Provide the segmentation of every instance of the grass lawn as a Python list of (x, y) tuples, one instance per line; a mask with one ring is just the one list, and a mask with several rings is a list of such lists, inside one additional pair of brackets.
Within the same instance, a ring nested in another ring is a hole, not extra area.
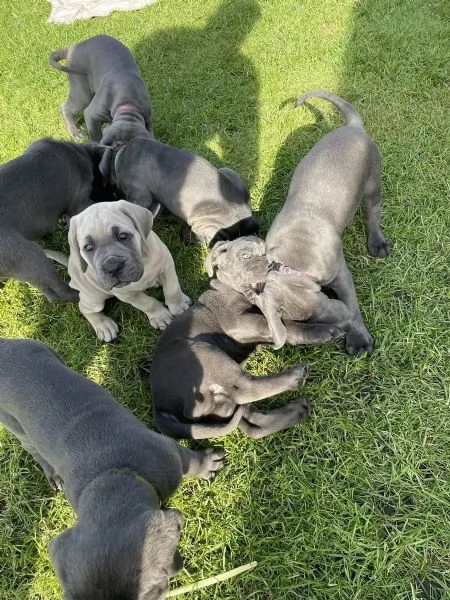
[[(383, 157), (383, 224), (393, 250), (389, 259), (377, 260), (368, 256), (360, 214), (345, 234), (345, 250), (364, 316), (377, 342), (372, 357), (348, 357), (341, 346), (322, 348), (260, 348), (247, 365), (254, 374), (273, 373), (302, 360), (310, 363), (310, 377), (303, 390), (315, 407), (307, 423), (257, 443), (236, 432), (221, 441), (229, 455), (229, 466), (211, 483), (186, 480), (169, 503), (183, 512), (185, 523), (180, 546), (186, 565), (172, 586), (186, 584), (256, 559), (259, 567), (241, 576), (191, 596), (202, 600), (393, 600), (450, 598), (450, 303), (449, 116), (450, 10), (447, 0), (161, 0), (146, 9), (64, 26), (45, 23), (51, 7), (45, 0), (1, 3), (2, 41), (0, 53), (0, 160), (15, 158), (35, 139), (45, 136), (67, 139), (59, 109), (67, 93), (67, 76), (50, 68), (47, 58), (50, 51), (102, 32), (117, 36), (134, 52), (153, 100), (155, 133), (161, 140), (195, 151), (217, 164), (236, 167), (250, 187), (253, 203), (264, 232), (283, 203), (293, 169), (304, 154), (322, 135), (342, 122), (329, 103), (313, 100), (314, 109), (292, 107), (295, 96), (313, 87), (337, 92), (357, 106)], [(151, 399), (139, 366), (151, 357), (160, 334), (150, 329), (145, 315), (127, 305), (113, 305), (109, 311), (121, 325), (121, 344), (102, 345), (75, 306), (50, 305), (39, 291), (11, 280), (0, 291), (0, 336), (38, 338), (55, 348), (70, 366), (98, 382), (152, 427)], [(56, 600), (62, 596), (47, 553), (48, 541), (75, 520), (64, 495), (51, 493), (41, 470), (10, 434), (0, 427), (0, 600)], [(183, 289), (195, 299), (208, 285), (201, 248), (185, 247), (179, 240), (180, 223), (165, 216), (154, 227), (173, 253)], [(67, 251), (66, 230), (61, 226), (44, 244)]]

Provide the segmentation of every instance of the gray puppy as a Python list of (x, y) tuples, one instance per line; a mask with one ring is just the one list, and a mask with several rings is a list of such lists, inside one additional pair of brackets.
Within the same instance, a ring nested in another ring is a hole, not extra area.
[(49, 551), (64, 592), (64, 600), (97, 600), (117, 598), (124, 600), (162, 600), (166, 594), (169, 577), (181, 568), (182, 560), (176, 549), (182, 526), (182, 515), (176, 510), (160, 510), (160, 503), (166, 501), (178, 487), (183, 475), (210, 479), (224, 464), (222, 450), (192, 451), (161, 435), (151, 431), (130, 412), (113, 399), (102, 387), (68, 368), (54, 351), (42, 343), (30, 340), (4, 340), (0, 341), (0, 420), (21, 442), (23, 446), (41, 466), (53, 487), (61, 487), (63, 481), (65, 494), (78, 516), (77, 523), (50, 541)]
[[(388, 245), (380, 226), (381, 185), (380, 176), (380, 156), (376, 145), (366, 134), (361, 116), (352, 105), (335, 95), (320, 91), (311, 91), (298, 98), (297, 106), (312, 96), (324, 98), (336, 106), (344, 115), (345, 125), (325, 135), (308, 153), (298, 165), (293, 175), (285, 204), (271, 226), (266, 237), (266, 255), (270, 266), (263, 293), (254, 299), (267, 318), (276, 347), (280, 347), (287, 341), (287, 332), (282, 319), (291, 319), (334, 324), (346, 332), (346, 350), (350, 355), (373, 351), (373, 340), (362, 319), (351, 274), (346, 264), (341, 239), (342, 232), (352, 219), (361, 201), (364, 207), (368, 234), (368, 248), (371, 255), (381, 257), (388, 256)], [(330, 299), (322, 290), (322, 285), (334, 291), (338, 299)]]
[[(53, 68), (68, 73), (69, 85), (69, 97), (61, 106), (64, 121), (69, 132), (74, 138), (80, 139), (85, 135), (77, 128), (74, 118), (75, 114), (83, 110), (89, 138), (94, 141), (109, 145), (115, 142), (126, 143), (137, 135), (152, 135), (152, 112), (150, 99), (144, 83), (140, 76), (138, 67), (133, 56), (126, 46), (114, 38), (106, 35), (98, 35), (72, 46), (57, 50), (50, 54), (49, 61)], [(101, 124), (113, 122), (111, 126), (105, 129), (102, 136)], [(67, 66), (60, 65), (59, 61), (67, 58)]]
[(70, 288), (57, 273), (53, 264), (36, 241), (53, 230), (59, 219), (64, 216), (71, 217), (97, 200), (112, 200), (113, 196), (108, 191), (98, 168), (104, 149), (94, 144), (78, 144), (47, 139), (42, 139), (32, 144), (24, 154), (0, 166), (0, 188), (2, 192), (0, 199), (0, 278), (17, 278), (39, 288), (50, 301), (76, 301), (79, 293)]
[(159, 201), (170, 211), (188, 224), (199, 241), (213, 246), (218, 240), (232, 240), (239, 236), (250, 235), (258, 231), (258, 226), (252, 214), (248, 190), (239, 175), (231, 169), (227, 168), (218, 169), (206, 160), (186, 150), (168, 145), (154, 139), (146, 138), (137, 138), (115, 151), (107, 150), (100, 166), (103, 176), (122, 191), (128, 201), (150, 208), (153, 199)]
[[(254, 285), (264, 277), (267, 269), (264, 242), (257, 237), (249, 236), (218, 244), (214, 252), (220, 251), (220, 258), (214, 256), (214, 262), (220, 261), (222, 277), (228, 280), (228, 284), (215, 279), (210, 282), (210, 287), (193, 306), (171, 323), (160, 339), (151, 365), (151, 386), (155, 421), (160, 431), (177, 438), (203, 438), (228, 434), (237, 427), (253, 438), (260, 438), (292, 426), (304, 418), (309, 408), (305, 398), (299, 398), (282, 407), (263, 412), (256, 409), (252, 403), (289, 390), (295, 390), (306, 378), (307, 366), (299, 363), (281, 374), (256, 377), (245, 372), (240, 366), (256, 348), (258, 343), (273, 341), (265, 318), (247, 297)], [(335, 327), (327, 325), (286, 322), (287, 340), (289, 344), (322, 344), (341, 339), (344, 334)], [(211, 269), (211, 262), (207, 258), (207, 267)]]

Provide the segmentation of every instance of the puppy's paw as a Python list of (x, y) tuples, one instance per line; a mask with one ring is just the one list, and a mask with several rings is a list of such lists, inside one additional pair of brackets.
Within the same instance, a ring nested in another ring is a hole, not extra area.
[(292, 378), (291, 389), (296, 389), (305, 382), (308, 375), (309, 367), (307, 364), (299, 363), (290, 368), (288, 371)]
[(214, 477), (215, 474), (226, 465), (225, 457), (225, 453), (223, 449), (219, 448), (215, 448), (211, 447), (204, 450), (203, 452), (204, 456), (203, 461), (201, 466), (201, 470), (198, 476), (203, 479), (208, 480)]
[(168, 304), (168, 308), (170, 313), (174, 316), (180, 315), (181, 314), (187, 310), (192, 303), (192, 301), (188, 296), (183, 293), (181, 295), (181, 302), (180, 302), (176, 304)]
[(289, 402), (286, 406), (286, 408), (290, 409), (294, 415), (296, 415), (298, 421), (304, 420), (308, 414), (310, 410), (310, 405), (307, 399), (303, 397), (301, 397)]
[(48, 478), (49, 483), (51, 487), (54, 491), (63, 491), (64, 489), (64, 483), (61, 477), (55, 473), (53, 476)]
[(165, 330), (170, 323), (173, 319), (173, 317), (168, 310), (164, 307), (157, 313), (155, 314), (148, 315), (151, 327), (155, 329)]
[(373, 350), (374, 346), (373, 338), (368, 331), (363, 332), (357, 331), (350, 331), (346, 336), (346, 350), (349, 355), (357, 355), (366, 353), (371, 354)]
[(105, 342), (110, 342), (117, 338), (119, 328), (117, 324), (110, 317), (104, 316), (101, 321), (95, 324), (94, 329), (98, 339)]
[(54, 470), (50, 465), (44, 464), (42, 467), (46, 477), (52, 490), (57, 491), (63, 491), (64, 487), (64, 483), (61, 477)]
[(368, 249), (370, 254), (375, 257), (387, 257), (389, 254), (389, 244), (387, 240), (383, 237), (377, 237), (375, 238), (369, 238), (368, 243)]
[(83, 140), (86, 136), (87, 135), (83, 130), (79, 129), (73, 129), (71, 132), (72, 137), (76, 140)]
[(329, 337), (329, 341), (330, 343), (339, 341), (345, 338), (345, 332), (337, 327), (332, 325), (328, 326)]

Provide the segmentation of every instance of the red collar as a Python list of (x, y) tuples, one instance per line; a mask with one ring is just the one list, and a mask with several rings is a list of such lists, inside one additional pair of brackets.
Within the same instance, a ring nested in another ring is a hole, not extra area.
[(308, 279), (316, 283), (319, 283), (319, 280), (314, 276), (302, 271), (299, 271), (290, 267), (277, 262), (274, 262), (270, 265), (269, 270), (276, 271), (289, 275), (293, 275), (299, 277)]
[(141, 113), (141, 109), (137, 105), (130, 103), (126, 103), (128, 104), (122, 104), (115, 108), (114, 112), (113, 112), (112, 116), (114, 119), (114, 116), (120, 112), (128, 111), (132, 111), (136, 112)]

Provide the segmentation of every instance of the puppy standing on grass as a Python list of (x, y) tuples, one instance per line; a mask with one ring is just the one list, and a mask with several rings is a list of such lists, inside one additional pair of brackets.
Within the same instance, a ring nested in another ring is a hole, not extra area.
[(43, 343), (31, 340), (12, 340), (0, 339), (0, 422), (21, 441), (23, 446), (41, 466), (53, 488), (64, 488), (65, 495), (77, 514), (77, 523), (50, 541), (49, 551), (64, 592), (64, 600), (97, 600), (119, 598), (126, 600), (164, 600), (169, 578), (182, 567), (182, 560), (176, 548), (181, 533), (182, 515), (176, 510), (161, 510), (160, 505), (174, 493), (185, 475), (209, 480), (224, 464), (224, 453), (221, 449), (192, 450), (179, 446), (176, 442), (150, 430), (129, 411), (118, 403), (100, 386), (68, 368), (54, 351)]
[[(68, 265), (68, 271), (71, 278), (69, 285), (80, 292), (79, 309), (91, 324), (100, 340), (110, 342), (118, 336), (118, 325), (103, 313), (104, 303), (107, 298), (115, 297), (140, 309), (149, 317), (151, 327), (164, 330), (174, 317), (187, 309), (191, 301), (181, 290), (172, 257), (168, 249), (152, 230), (153, 218), (151, 212), (144, 208), (123, 200), (107, 202), (92, 207), (71, 219), (69, 231), (70, 255)], [(159, 301), (145, 294), (143, 290), (162, 285), (167, 308)]]
[[(365, 132), (362, 118), (353, 106), (337, 96), (324, 91), (310, 91), (299, 98), (296, 105), (313, 96), (324, 98), (337, 107), (344, 115), (345, 125), (325, 135), (306, 155), (295, 170), (284, 206), (273, 222), (266, 237), (266, 255), (270, 266), (263, 293), (255, 296), (255, 301), (267, 318), (276, 347), (280, 347), (286, 342), (286, 330), (283, 319), (335, 324), (346, 332), (346, 348), (349, 355), (373, 351), (373, 340), (362, 319), (351, 274), (346, 264), (341, 239), (342, 232), (352, 219), (361, 201), (364, 207), (368, 232), (368, 248), (371, 255), (381, 257), (388, 256), (388, 244), (380, 227), (381, 187), (379, 150)], [(321, 286), (331, 288), (337, 295), (337, 300), (330, 299), (321, 290)]]
[[(69, 85), (69, 97), (61, 106), (65, 124), (70, 135), (77, 139), (83, 138), (84, 132), (78, 129), (74, 119), (75, 114), (83, 110), (89, 137), (92, 141), (110, 145), (114, 142), (126, 143), (131, 139), (139, 135), (152, 135), (152, 117), (151, 102), (135, 60), (128, 48), (115, 38), (105, 35), (98, 35), (72, 46), (54, 51), (49, 58), (52, 68), (68, 73)], [(112, 122), (111, 126), (102, 133), (101, 125)], [(59, 61), (67, 58), (67, 66), (60, 65)]]

